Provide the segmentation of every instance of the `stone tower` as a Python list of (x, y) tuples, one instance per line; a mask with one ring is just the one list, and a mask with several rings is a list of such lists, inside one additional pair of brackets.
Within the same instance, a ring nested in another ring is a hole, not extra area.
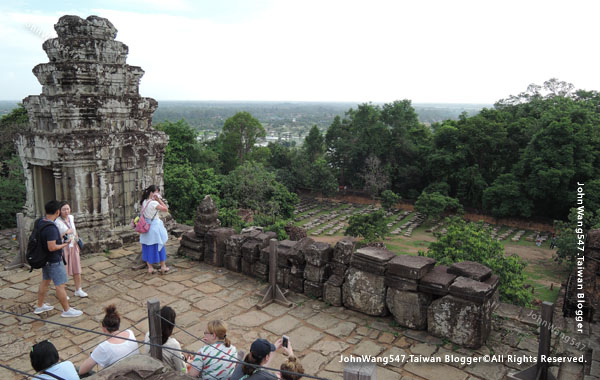
[(59, 37), (45, 41), (42, 45), (50, 61), (35, 66), (33, 72), (42, 86), (42, 94), (25, 98), (23, 102), (30, 120), (29, 127), (18, 136), (17, 147), (25, 172), (27, 196), (24, 212), (29, 219), (44, 215), (44, 203), (50, 199), (66, 200), (70, 202), (78, 229), (90, 249), (114, 248), (123, 244), (118, 228), (127, 224), (138, 208), (142, 190), (151, 184), (163, 185), (163, 157), (168, 138), (164, 133), (151, 129), (152, 115), (158, 106), (156, 100), (139, 96), (139, 83), (144, 71), (139, 67), (126, 65), (128, 47), (115, 39), (117, 31), (109, 20), (95, 16), (85, 19), (75, 16), (62, 16), (54, 27)]

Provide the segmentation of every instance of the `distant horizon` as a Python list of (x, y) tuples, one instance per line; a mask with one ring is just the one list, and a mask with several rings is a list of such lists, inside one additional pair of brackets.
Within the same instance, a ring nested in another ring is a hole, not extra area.
[[(212, 102), (217, 103), (316, 103), (339, 104), (363, 104), (367, 103), (378, 104), (383, 104), (392, 103), (393, 101), (388, 102), (370, 101), (317, 101), (295, 100), (196, 100), (175, 100), (171, 99), (167, 100), (162, 100), (154, 98), (157, 102), (204, 102), (208, 103)], [(488, 103), (448, 102), (415, 102), (411, 101), (411, 105), (462, 105), (485, 106), (493, 106), (494, 103)], [(12, 102), (21, 103), (23, 99), (19, 100), (13, 99), (0, 99), (0, 102)], [(402, 99), (397, 99), (395, 101), (404, 100)], [(31, 95), (37, 95), (36, 93)]]

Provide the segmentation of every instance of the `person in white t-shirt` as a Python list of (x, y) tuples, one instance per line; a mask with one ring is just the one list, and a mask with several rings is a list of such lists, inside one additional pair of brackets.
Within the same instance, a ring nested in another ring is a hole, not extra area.
[(138, 343), (122, 339), (125, 338), (135, 340), (136, 338), (131, 330), (119, 331), (120, 323), (120, 318), (115, 305), (109, 305), (105, 310), (105, 316), (102, 322), (103, 332), (113, 336), (97, 346), (92, 352), (90, 356), (81, 365), (79, 369), (79, 374), (83, 375), (87, 373), (97, 364), (105, 368), (113, 364), (123, 358), (130, 355), (139, 354)]
[(160, 263), (161, 272), (165, 273), (170, 270), (166, 265), (166, 252), (165, 245), (168, 239), (168, 235), (165, 227), (162, 221), (158, 216), (159, 211), (168, 212), (168, 206), (164, 203), (160, 194), (160, 189), (155, 185), (151, 185), (143, 192), (141, 202), (141, 213), (143, 213), (144, 219), (150, 224), (150, 228), (148, 232), (140, 234), (140, 242), (142, 245), (142, 260), (147, 263), (148, 273), (155, 273), (153, 264)]
[(45, 340), (34, 345), (31, 350), (30, 357), (31, 364), (35, 371), (41, 373), (37, 377), (39, 378), (52, 380), (57, 378), (51, 375), (54, 375), (65, 380), (79, 380), (80, 378), (72, 362), (69, 361), (59, 362), (59, 357), (58, 352), (55, 347), (51, 342)]

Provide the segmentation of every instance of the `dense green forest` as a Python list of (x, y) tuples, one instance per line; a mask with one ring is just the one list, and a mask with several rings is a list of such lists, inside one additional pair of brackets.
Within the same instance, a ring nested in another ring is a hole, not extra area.
[[(215, 139), (203, 141), (199, 138), (201, 132), (185, 119), (186, 113), (169, 114), (167, 105), (163, 109), (164, 115), (174, 115), (172, 120), (155, 123), (156, 128), (163, 130), (170, 136), (165, 162), (165, 180), (169, 201), (178, 203), (173, 209), (178, 220), (191, 221), (195, 206), (205, 194), (212, 193), (227, 207), (254, 208), (261, 215), (272, 219), (289, 213), (283, 201), (294, 200), (292, 194), (299, 189), (308, 189), (327, 195), (334, 195), (340, 185), (366, 192), (376, 198), (387, 189), (405, 200), (421, 201), (417, 204), (442, 204), (474, 209), (498, 217), (538, 217), (565, 220), (575, 202), (575, 186), (577, 182), (586, 183), (586, 216), (593, 219), (600, 206), (600, 190), (600, 175), (600, 95), (595, 91), (574, 90), (572, 85), (552, 79), (540, 86), (530, 85), (526, 92), (498, 101), (495, 105), (470, 116), (464, 112), (456, 118), (425, 124), (409, 100), (383, 104), (366, 103), (345, 109), (342, 115), (336, 115), (336, 108), (348, 105), (293, 104), (273, 103), (271, 110), (262, 103), (250, 106), (232, 102), (214, 103), (205, 109), (204, 120), (210, 115), (223, 132)], [(270, 124), (293, 121), (313, 124), (303, 134), (302, 145), (270, 142), (267, 147), (256, 144), (268, 134), (264, 122), (245, 107), (270, 120)], [(275, 181), (265, 191), (249, 193), (226, 186), (231, 177), (245, 170), (260, 178), (253, 178), (260, 183)], [(9, 143), (2, 146), (3, 177), (1, 185), (7, 189), (15, 184), (14, 146)], [(4, 141), (12, 141), (11, 134), (26, 115), (21, 107), (1, 117), (0, 126)], [(198, 109), (189, 104), (190, 115), (198, 115)], [(323, 122), (329, 118), (331, 122), (322, 129)], [(257, 197), (250, 202), (245, 196)], [(160, 107), (155, 121), (160, 119)], [(232, 115), (223, 120), (224, 113)]]

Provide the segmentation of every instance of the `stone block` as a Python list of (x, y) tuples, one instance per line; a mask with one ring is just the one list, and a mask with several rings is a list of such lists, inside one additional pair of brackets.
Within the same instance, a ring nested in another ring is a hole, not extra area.
[(395, 320), (399, 325), (413, 329), (422, 330), (427, 329), (427, 310), (432, 300), (432, 296), (428, 294), (388, 288), (386, 298), (387, 306)]
[(244, 242), (247, 238), (246, 236), (239, 234), (234, 234), (229, 237), (225, 242), (226, 250), (226, 254), (232, 256), (240, 256), (242, 255), (241, 251), (241, 247)]
[(477, 281), (464, 277), (459, 277), (449, 286), (449, 293), (454, 296), (475, 302), (483, 303), (490, 299), (495, 289), (494, 289), (492, 285)]
[(384, 249), (370, 247), (366, 247), (357, 250), (351, 257), (351, 267), (353, 267), (374, 274), (381, 275), (385, 274), (386, 263), (390, 261), (396, 255), (389, 251)]
[(333, 249), (332, 257), (332, 261), (338, 263), (345, 264), (346, 266), (350, 264), (352, 254), (354, 250), (355, 243), (354, 239), (348, 238), (344, 238), (336, 243)]
[(331, 262), (329, 265), (331, 269), (332, 274), (334, 274), (338, 276), (343, 277), (345, 276), (345, 273), (348, 267), (348, 265), (337, 262)]
[(408, 291), (418, 291), (418, 281), (416, 280), (405, 278), (389, 274), (385, 276), (385, 286), (391, 288), (399, 290)]
[(485, 344), (491, 330), (491, 301), (482, 303), (474, 302), (458, 298), (451, 295), (447, 295), (432, 302), (428, 310), (428, 333), (434, 336), (447, 339), (456, 344), (464, 346), (468, 348), (478, 348)]
[(246, 275), (249, 276), (254, 276), (254, 271), (253, 262), (251, 262), (242, 257), (241, 260), (241, 272)]
[(254, 265), (254, 276), (259, 279), (263, 281), (268, 281), (269, 271), (269, 265), (261, 262), (255, 262)]
[(281, 287), (287, 289), (289, 288), (290, 270), (289, 268), (278, 267), (277, 272), (277, 284)]
[(343, 305), (342, 294), (342, 286), (334, 286), (326, 282), (323, 286), (323, 301), (330, 304), (330, 305), (338, 307)]
[(304, 293), (304, 278), (302, 277), (295, 276), (289, 275), (291, 276), (288, 276), (289, 289), (297, 293)]
[(225, 268), (234, 272), (241, 272), (242, 268), (241, 267), (241, 256), (229, 254), (225, 254), (224, 257), (224, 264)]
[(448, 269), (448, 273), (457, 275), (458, 276), (466, 277), (478, 281), (484, 281), (490, 277), (492, 273), (491, 269), (479, 263), (471, 261), (462, 261), (464, 262), (455, 263)]
[(386, 295), (386, 289), (383, 276), (367, 272), (352, 267), (347, 271), (342, 290), (343, 302), (345, 307), (373, 316), (385, 316), (388, 312), (385, 301)]
[(277, 247), (276, 251), (277, 255), (277, 263), (279, 267), (285, 267), (289, 268), (291, 265), (290, 258), (293, 254), (292, 250), (298, 242), (289, 240), (282, 240), (284, 241), (279, 241)]
[(216, 228), (207, 232), (204, 238), (204, 261), (209, 264), (221, 267), (224, 265), (224, 255), (226, 251), (226, 240), (231, 236), (235, 234), (235, 230), (231, 228), (227, 228)]
[(241, 250), (242, 255), (243, 259), (249, 262), (254, 262), (259, 260), (259, 251), (261, 242), (253, 238), (248, 240), (242, 245)]
[(304, 293), (310, 297), (321, 298), (322, 298), (323, 294), (323, 283), (313, 282), (305, 279), (304, 284)]
[(422, 256), (400, 255), (393, 258), (388, 262), (387, 267), (386, 274), (390, 274), (408, 279), (419, 280), (429, 272), (435, 266), (435, 259)]
[(314, 242), (315, 243), (313, 239), (306, 237), (296, 242), (296, 243), (292, 248), (288, 256), (288, 259), (293, 267), (295, 265), (303, 268), (306, 263), (305, 252)]
[(203, 253), (204, 252), (191, 249), (185, 246), (181, 245), (177, 251), (178, 255), (187, 257), (188, 258), (192, 260), (201, 261), (203, 260)]
[(317, 283), (324, 283), (328, 278), (330, 273), (329, 266), (325, 265), (320, 267), (309, 264), (306, 264), (304, 271), (304, 276), (305, 280), (311, 281)]
[(422, 278), (420, 279), (419, 284), (418, 290), (424, 292), (431, 294), (442, 296), (448, 294), (449, 288), (452, 283), (457, 277), (456, 275), (447, 273), (448, 267), (444, 265), (439, 265), (434, 268)]
[(270, 248), (268, 247), (264, 247), (266, 248), (262, 248), (259, 253), (259, 260), (260, 262), (265, 264), (269, 264), (270, 256)]
[(378, 263), (385, 264), (397, 255), (385, 249), (372, 247), (363, 247), (365, 248), (358, 249), (353, 256), (353, 258), (357, 258), (364, 259), (368, 261), (372, 261)]
[(314, 242), (306, 247), (303, 251), (307, 263), (318, 267), (323, 266), (331, 261), (331, 257), (333, 249), (329, 244), (321, 242)]

